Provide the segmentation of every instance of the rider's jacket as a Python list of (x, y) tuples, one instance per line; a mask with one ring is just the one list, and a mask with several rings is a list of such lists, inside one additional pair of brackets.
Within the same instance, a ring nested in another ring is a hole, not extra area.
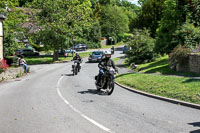
[(103, 58), (105, 59), (102, 59), (100, 63), (98, 65), (99, 67), (103, 67), (107, 66), (108, 67), (113, 67), (116, 71), (117, 69), (112, 59), (108, 58)]
[(81, 62), (82, 60), (82, 58), (78, 55), (79, 56), (75, 56), (73, 59), (73, 60), (77, 60)]

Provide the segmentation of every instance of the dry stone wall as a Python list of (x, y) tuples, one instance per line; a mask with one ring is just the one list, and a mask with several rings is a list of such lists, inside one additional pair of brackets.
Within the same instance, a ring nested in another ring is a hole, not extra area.
[(200, 54), (197, 54), (193, 53), (195, 54), (190, 54), (188, 60), (185, 61), (184, 65), (177, 64), (176, 66), (176, 70), (179, 71), (191, 72), (200, 73)]
[(21, 76), (21, 74), (22, 76), (24, 72), (24, 68), (22, 67), (17, 67), (19, 68), (9, 69), (4, 72), (0, 74), (0, 81), (4, 80), (13, 79)]

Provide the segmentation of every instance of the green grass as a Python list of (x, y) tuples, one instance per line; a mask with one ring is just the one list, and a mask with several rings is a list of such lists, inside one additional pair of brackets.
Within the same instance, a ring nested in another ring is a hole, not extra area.
[[(111, 59), (113, 60), (115, 65), (117, 65), (117, 63), (121, 58), (122, 57), (118, 57)], [(116, 66), (118, 69), (120, 68)]]
[(116, 81), (127, 86), (143, 91), (154, 94), (170, 98), (172, 98), (189, 102), (193, 103), (200, 104), (200, 80), (198, 79), (194, 79), (182, 77), (157, 75), (150, 74), (146, 74), (132, 73), (133, 74), (128, 74), (120, 75), (116, 76)]
[(117, 63), (120, 59), (122, 57), (119, 57), (111, 59), (113, 60), (116, 65)]
[[(147, 73), (156, 73), (168, 75), (174, 75), (185, 76), (200, 77), (200, 74), (189, 72), (178, 72), (174, 70), (170, 69), (169, 65), (168, 64), (169, 61), (168, 56), (163, 56), (165, 57), (161, 57), (156, 60), (156, 61), (149, 63), (143, 64), (139, 64), (137, 68), (138, 69), (133, 69), (136, 71)], [(125, 61), (124, 59), (124, 64), (127, 68), (131, 69), (128, 64), (125, 63)]]
[[(41, 64), (49, 64), (53, 63), (53, 57), (51, 56), (43, 57), (37, 56), (39, 57), (26, 57), (25, 59), (28, 65)], [(64, 56), (60, 56), (58, 61), (55, 62), (59, 62), (68, 61), (72, 60), (73, 57), (71, 56), (69, 56), (65, 58)], [(80, 56), (83, 58), (89, 56), (90, 53), (91, 55), (91, 52), (83, 52), (85, 53), (80, 53)]]
[(121, 42), (119, 43), (118, 43), (114, 45), (108, 45), (100, 47), (104, 49), (105, 48), (112, 48), (112, 46), (116, 47), (120, 46), (124, 44), (125, 43)]

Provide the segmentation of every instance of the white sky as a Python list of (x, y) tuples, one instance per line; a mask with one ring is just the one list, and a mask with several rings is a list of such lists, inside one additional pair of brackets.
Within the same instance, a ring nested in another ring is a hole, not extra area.
[(128, 1), (137, 5), (138, 5), (137, 1), (139, 0), (126, 0)]

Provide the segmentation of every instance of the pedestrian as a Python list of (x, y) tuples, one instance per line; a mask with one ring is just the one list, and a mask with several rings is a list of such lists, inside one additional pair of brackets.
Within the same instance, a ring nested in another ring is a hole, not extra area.
[(68, 55), (66, 51), (65, 51), (64, 56), (66, 59), (67, 55)]
[(21, 67), (22, 65), (24, 68), (25, 73), (28, 73), (28, 67), (26, 61), (24, 59), (23, 55), (20, 55), (19, 63)]

